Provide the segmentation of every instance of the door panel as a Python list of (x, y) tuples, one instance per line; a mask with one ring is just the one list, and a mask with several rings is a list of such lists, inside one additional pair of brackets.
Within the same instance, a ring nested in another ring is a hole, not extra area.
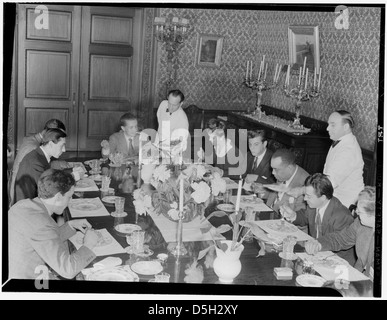
[(82, 14), (82, 48), (80, 93), (82, 97), (82, 107), (79, 111), (79, 124), (78, 147), (79, 151), (97, 151), (101, 149), (101, 140), (108, 139), (109, 135), (116, 131), (119, 126), (118, 122), (121, 115), (126, 112), (137, 114), (137, 105), (139, 89), (138, 81), (132, 81), (136, 77), (135, 69), (137, 73), (140, 59), (139, 54), (134, 55), (133, 46), (140, 46), (141, 37), (133, 35), (135, 29), (132, 26), (141, 24), (142, 14), (142, 9), (106, 7), (83, 7)]
[(80, 44), (79, 29), (80, 31), (81, 8), (76, 6), (48, 6), (49, 22), (48, 29), (36, 29), (35, 20), (41, 13), (35, 13), (35, 5), (20, 5), (18, 7), (18, 95), (17, 142), (19, 147), (24, 136), (38, 132), (42, 130), (46, 121), (55, 117), (65, 123), (68, 136), (66, 146), (66, 150), (77, 150), (77, 133), (78, 119), (77, 115), (78, 103)]

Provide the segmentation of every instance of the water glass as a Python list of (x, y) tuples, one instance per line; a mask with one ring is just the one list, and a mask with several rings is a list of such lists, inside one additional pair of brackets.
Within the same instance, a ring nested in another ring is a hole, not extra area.
[(223, 200), (225, 204), (226, 204), (230, 203), (231, 191), (231, 189), (227, 189), (224, 194), (223, 196)]
[(101, 179), (101, 190), (107, 191), (109, 188), (110, 182), (110, 178), (107, 176), (103, 175)]
[(168, 283), (170, 278), (170, 274), (169, 274), (165, 272), (161, 272), (161, 273), (155, 275), (155, 282)]
[(144, 247), (145, 231), (143, 230), (134, 230), (132, 234), (131, 235), (131, 240), (130, 238), (131, 245), (133, 249), (133, 253), (140, 253), (144, 252)]
[(115, 197), (115, 205), (116, 213), (119, 214), (124, 212), (124, 210), (125, 198), (123, 197), (117, 197), (119, 196)]
[(294, 252), (293, 252), (295, 244), (297, 243), (297, 237), (293, 236), (287, 236), (283, 241), (283, 250), (284, 258), (293, 256)]

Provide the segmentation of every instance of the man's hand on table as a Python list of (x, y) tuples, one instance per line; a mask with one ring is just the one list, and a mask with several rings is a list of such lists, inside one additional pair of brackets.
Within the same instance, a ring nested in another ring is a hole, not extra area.
[(97, 233), (92, 229), (88, 229), (85, 234), (83, 245), (87, 247), (91, 250), (97, 245), (98, 241), (99, 238)]
[(297, 215), (295, 211), (290, 208), (289, 206), (285, 205), (281, 205), (279, 208), (281, 214), (287, 221), (292, 222), (295, 220), (296, 220)]
[(72, 220), (68, 221), (68, 223), (73, 229), (78, 230), (85, 234), (87, 230), (91, 229), (92, 227), (90, 223), (85, 219), (75, 219), (77, 220)]
[(316, 254), (320, 251), (321, 251), (322, 247), (320, 243), (317, 240), (313, 239), (315, 240), (310, 240), (305, 243), (305, 250), (307, 254), (315, 255)]

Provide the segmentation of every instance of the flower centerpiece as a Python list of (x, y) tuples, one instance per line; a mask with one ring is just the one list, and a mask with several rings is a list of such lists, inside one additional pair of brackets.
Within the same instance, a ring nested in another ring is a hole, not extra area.
[(102, 149), (101, 152), (102, 156), (104, 159), (108, 157), (110, 153), (110, 146), (108, 141), (106, 140), (102, 140), (100, 146), (101, 144)]
[[(196, 164), (192, 163), (179, 165), (173, 164), (148, 164), (143, 166), (141, 174), (144, 184), (142, 188), (134, 191), (133, 195), (136, 212), (141, 215), (150, 213), (161, 214), (176, 222), (179, 218), (180, 203), (182, 205), (184, 213), (183, 221), (187, 222), (192, 220), (198, 216), (203, 216), (205, 209), (215, 196), (226, 191), (226, 182), (222, 177), (222, 171), (217, 168), (203, 164)], [(179, 199), (182, 193), (184, 199)], [(179, 189), (182, 184), (183, 192)], [(153, 186), (150, 189), (149, 185)]]
[(111, 165), (111, 166), (118, 167), (122, 166), (124, 164), (125, 158), (123, 154), (119, 152), (114, 152), (116, 153), (111, 153), (109, 154), (109, 158)]

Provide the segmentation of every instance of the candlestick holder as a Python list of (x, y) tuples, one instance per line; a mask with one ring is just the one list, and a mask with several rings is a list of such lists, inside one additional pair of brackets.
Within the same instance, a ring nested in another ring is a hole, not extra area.
[(301, 112), (302, 102), (308, 101), (320, 95), (319, 88), (314, 84), (309, 90), (307, 87), (307, 76), (305, 77), (303, 73), (299, 77), (299, 82), (297, 86), (292, 89), (289, 88), (289, 83), (285, 83), (284, 87), (284, 91), (285, 95), (292, 98), (296, 100), (295, 105), (295, 112), (296, 116), (291, 126), (292, 128), (297, 129), (305, 129), (301, 123), (300, 116)]
[(177, 243), (176, 247), (171, 250), (171, 253), (176, 257), (182, 256), (186, 255), (188, 251), (187, 250), (184, 245), (183, 240), (183, 221), (186, 211), (185, 213), (185, 209), (182, 210), (184, 211), (179, 211), (179, 215), (178, 216), (179, 218), (177, 226)]
[[(263, 91), (271, 90), (272, 89), (278, 86), (278, 77), (277, 80), (270, 83), (268, 82), (264, 79), (257, 78), (256, 80), (252, 80), (251, 78), (246, 78), (243, 83), (246, 87), (250, 88), (253, 90), (257, 90), (256, 94), (257, 98), (255, 109), (253, 112), (253, 115), (259, 115), (259, 118), (261, 118), (262, 112), (261, 107), (261, 103)], [(251, 113), (249, 109), (248, 109), (247, 113), (249, 114)]]

